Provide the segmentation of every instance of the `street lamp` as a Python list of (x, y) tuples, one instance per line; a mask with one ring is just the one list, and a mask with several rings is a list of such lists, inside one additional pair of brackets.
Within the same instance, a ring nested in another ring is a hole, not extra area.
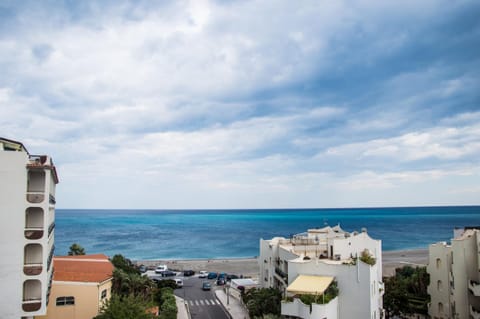
[(229, 292), (230, 284), (228, 283), (226, 283), (225, 288), (226, 286), (227, 301), (227, 305), (229, 305)]

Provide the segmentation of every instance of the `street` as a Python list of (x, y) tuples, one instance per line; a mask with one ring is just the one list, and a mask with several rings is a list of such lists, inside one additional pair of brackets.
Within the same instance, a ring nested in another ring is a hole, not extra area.
[[(175, 295), (185, 300), (188, 305), (189, 311), (190, 309), (191, 318), (196, 319), (228, 319), (229, 317), (226, 313), (220, 302), (216, 297), (214, 293), (215, 289), (223, 289), (216, 285), (216, 279), (209, 280), (205, 278), (198, 278), (198, 274), (190, 277), (184, 277), (182, 273), (178, 271), (176, 277), (162, 277), (151, 270), (149, 270), (144, 274), (150, 278), (159, 280), (179, 278), (183, 280), (183, 287), (174, 290)], [(211, 284), (211, 290), (207, 291), (202, 290), (202, 283), (208, 280)]]
[(202, 283), (208, 279), (201, 279), (196, 275), (191, 277), (176, 277), (183, 279), (184, 284), (183, 288), (176, 289), (174, 292), (177, 296), (183, 298), (188, 305), (192, 318), (197, 319), (227, 319), (229, 318), (224, 309), (214, 294), (214, 290), (218, 288), (215, 283), (215, 280), (208, 280), (212, 286), (212, 290), (208, 291), (202, 290)]

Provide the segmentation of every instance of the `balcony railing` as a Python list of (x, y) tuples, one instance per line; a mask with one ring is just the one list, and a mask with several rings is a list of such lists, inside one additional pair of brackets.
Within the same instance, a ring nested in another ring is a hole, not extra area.
[(468, 287), (470, 291), (471, 291), (474, 296), (480, 296), (480, 283), (479, 283), (475, 281), (471, 280), (469, 281), (469, 285)]
[(39, 264), (28, 264), (24, 265), (24, 274), (29, 276), (33, 276), (41, 274), (43, 269), (42, 264), (38, 263)]
[(53, 277), (54, 273), (54, 270), (52, 270), (52, 271), (49, 278), (49, 282), (47, 290), (46, 301), (47, 307), (50, 299), (50, 297), (52, 286)]
[(51, 270), (50, 269), (50, 267), (52, 263), (54, 253), (55, 249), (55, 245), (53, 245), (49, 254), (47, 262), (47, 271)]
[(44, 233), (44, 232), (43, 228), (39, 227), (27, 227), (24, 232), (25, 236), (25, 238), (32, 240), (36, 240), (42, 238)]
[(23, 300), (22, 307), (22, 309), (26, 312), (31, 312), (38, 311), (41, 307), (41, 298), (31, 298), (33, 299)]
[(52, 222), (49, 227), (48, 230), (48, 236), (49, 238), (52, 233), (55, 227), (55, 222)]
[(26, 197), (27, 201), (30, 203), (42, 203), (44, 200), (45, 196), (43, 192), (27, 192)]
[(280, 268), (276, 267), (275, 268), (275, 273), (278, 277), (286, 283), (288, 282), (288, 274), (281, 270)]
[(338, 314), (338, 297), (335, 298), (324, 304), (319, 304), (313, 303), (310, 305), (305, 304), (298, 298), (294, 298), (292, 302), (286, 301), (281, 301), (281, 314), (287, 316), (292, 316), (300, 318), (308, 319), (321, 318), (337, 318)]

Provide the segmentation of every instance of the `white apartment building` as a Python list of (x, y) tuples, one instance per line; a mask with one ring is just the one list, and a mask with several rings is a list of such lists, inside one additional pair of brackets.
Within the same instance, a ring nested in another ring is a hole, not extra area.
[(32, 318), (38, 315), (44, 315), (46, 311), (53, 272), (52, 261), (54, 250), (55, 205), (55, 187), (58, 182), (56, 170), (51, 158), (45, 155), (30, 155), (21, 142), (0, 138), (0, 223), (2, 227), (0, 234), (0, 318)]
[(430, 283), (428, 287), (428, 292), (431, 297), (428, 312), (432, 319), (454, 318), (457, 319), (480, 319), (480, 227), (474, 228), (456, 229), (450, 245), (445, 242), (440, 242), (429, 246), (429, 262), (427, 267), (427, 271), (430, 276)]
[[(382, 280), (382, 260), (381, 241), (370, 238), (365, 229), (360, 232), (347, 233), (338, 226), (332, 227), (327, 226), (319, 229), (310, 229), (305, 233), (295, 235), (290, 238), (277, 237), (270, 240), (260, 240), (260, 254), (259, 258), (260, 274), (259, 282), (263, 288), (273, 287), (281, 290), (287, 299), (281, 303), (282, 315), (295, 318), (314, 319), (349, 319), (353, 318), (366, 319), (380, 319), (384, 317), (383, 306), (384, 286)], [(333, 286), (337, 286), (338, 290), (336, 297), (326, 302), (324, 297)], [(304, 304), (301, 299), (305, 294), (317, 299), (310, 305)], [(371, 258), (359, 258), (363, 255)]]

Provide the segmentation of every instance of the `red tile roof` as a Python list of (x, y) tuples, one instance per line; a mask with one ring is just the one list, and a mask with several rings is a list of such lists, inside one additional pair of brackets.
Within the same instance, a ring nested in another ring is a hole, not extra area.
[(99, 283), (112, 278), (113, 266), (106, 255), (100, 254), (94, 255), (63, 256), (53, 257), (54, 267), (54, 275), (53, 280), (58, 281), (85, 282), (94, 282)]

